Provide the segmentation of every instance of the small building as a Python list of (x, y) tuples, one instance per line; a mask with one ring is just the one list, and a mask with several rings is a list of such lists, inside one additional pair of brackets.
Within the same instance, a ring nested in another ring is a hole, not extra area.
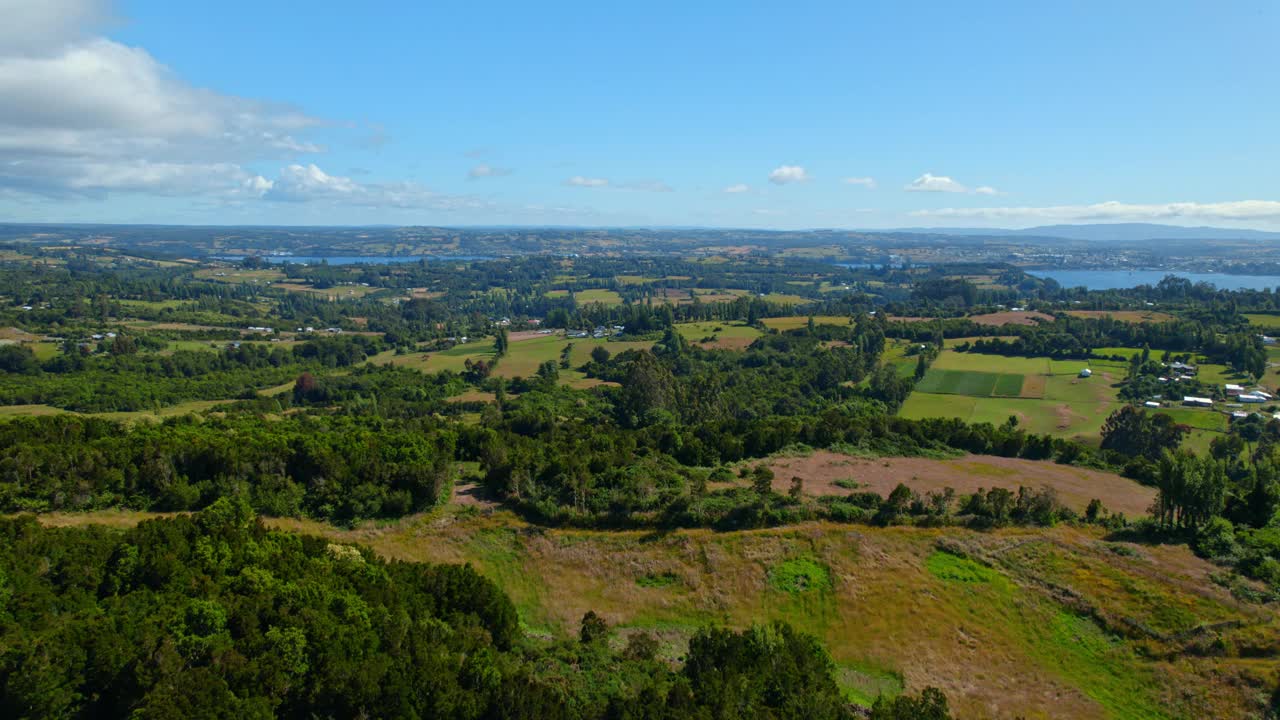
[(1254, 393), (1242, 393), (1236, 398), (1242, 403), (1262, 403), (1267, 401), (1267, 398)]
[(1224, 391), (1228, 396), (1238, 395), (1244, 392), (1244, 388), (1237, 384), (1231, 384), (1229, 383), (1224, 385)]
[(1086, 378), (1091, 377), (1092, 373), (1091, 369), (1086, 368), (1079, 371), (1079, 378)]
[(1144, 407), (1149, 408), (1161, 408), (1161, 403), (1154, 401), (1144, 401)]
[(1182, 402), (1184, 405), (1196, 407), (1212, 407), (1214, 401), (1210, 398), (1191, 396), (1184, 396)]
[(1250, 415), (1243, 411), (1234, 411), (1230, 414), (1233, 420), (1240, 420), (1245, 419)]

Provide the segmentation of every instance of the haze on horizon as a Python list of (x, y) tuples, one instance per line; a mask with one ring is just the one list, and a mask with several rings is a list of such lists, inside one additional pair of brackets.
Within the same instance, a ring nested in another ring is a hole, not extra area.
[(219, 224), (623, 225), (786, 228), (1021, 227), (1067, 223), (1141, 222), (1280, 230), (1280, 97), (1270, 91), (1280, 64), (1271, 43), (1280, 27), (1280, 5), (1255, 0), (1230, 3), (1083, 2), (1052, 8), (1017, 2), (884, 4), (649, 3), (631, 7), (574, 2), (472, 6), (312, 3), (301, 13), (288, 4), (80, 0), (0, 0), (0, 221)]

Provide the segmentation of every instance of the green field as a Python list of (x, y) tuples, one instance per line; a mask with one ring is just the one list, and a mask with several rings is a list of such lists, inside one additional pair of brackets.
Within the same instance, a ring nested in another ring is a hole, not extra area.
[(1034, 358), (1010, 357), (973, 353), (962, 353), (947, 349), (943, 351), (931, 365), (931, 369), (1008, 373), (1027, 375), (1044, 375), (1051, 374), (1051, 361), (1047, 358)]
[(916, 385), (918, 392), (927, 393), (958, 394), (976, 397), (1005, 396), (1016, 397), (1021, 393), (1025, 376), (1018, 374), (1008, 374), (972, 371), (946, 370), (932, 370)]
[(1250, 325), (1265, 330), (1280, 330), (1280, 315), (1264, 314), (1253, 314), (1252, 313), (1243, 315), (1248, 321)]
[(449, 370), (459, 373), (464, 371), (466, 361), (482, 359), (490, 361), (494, 354), (494, 342), (492, 338), (485, 339), (457, 345), (447, 350), (425, 353), (413, 353), (396, 356), (391, 353), (386, 353), (370, 361), (387, 361), (394, 365), (414, 368), (428, 373)]
[(708, 347), (718, 347), (732, 349), (741, 349), (751, 344), (761, 334), (759, 330), (739, 322), (717, 321), (682, 323), (675, 326), (685, 340), (691, 343), (697, 343), (702, 342), (704, 338), (715, 338), (704, 343)]
[(639, 285), (660, 280), (660, 278), (649, 277), (638, 275), (617, 275), (614, 280), (621, 285)]
[(980, 398), (967, 396), (913, 392), (899, 411), (900, 416), (911, 419), (920, 419), (938, 417), (953, 417), (972, 423), (1002, 424), (1011, 416), (1018, 418), (1020, 427), (1034, 434), (1045, 434), (1097, 443), (1102, 426), (1108, 416), (1123, 404), (1118, 402), (1075, 404), (1061, 401), (1031, 398)]
[[(622, 298), (617, 292), (607, 289), (587, 289), (574, 292), (574, 297), (579, 305), (598, 303), (609, 306), (622, 305)], [(547, 291), (545, 295), (552, 298), (567, 297), (570, 291), (561, 289)]]
[[(791, 330), (807, 326), (809, 316), (790, 316), (784, 317), (763, 318), (761, 322), (768, 328), (781, 331)], [(833, 325), (843, 327), (851, 326), (852, 320), (849, 316), (814, 316), (814, 322), (818, 325)]]
[[(1114, 385), (1123, 375), (1123, 364), (1106, 361), (1051, 360), (1047, 358), (1007, 357), (943, 350), (898, 413), (906, 418), (952, 417), (975, 423), (1001, 424), (1011, 416), (1018, 418), (1019, 425), (1031, 432), (1096, 442), (1106, 417), (1121, 406)], [(1095, 371), (1091, 378), (1079, 378), (1079, 371), (1087, 366)]]
[(578, 368), (590, 361), (590, 352), (597, 346), (602, 346), (613, 355), (632, 350), (650, 349), (654, 343), (650, 341), (621, 341), (589, 338), (572, 340), (573, 348), (570, 358), (571, 367)]
[(913, 375), (918, 362), (918, 357), (906, 354), (913, 344), (906, 340), (888, 339), (881, 357), (882, 363), (894, 365), (900, 377), (907, 377)]
[(572, 342), (560, 334), (541, 336), (509, 343), (507, 355), (500, 359), (494, 372), (496, 376), (507, 378), (523, 377), (528, 378), (536, 375), (540, 366), (545, 362), (554, 362), (559, 369), (560, 354), (567, 343)]

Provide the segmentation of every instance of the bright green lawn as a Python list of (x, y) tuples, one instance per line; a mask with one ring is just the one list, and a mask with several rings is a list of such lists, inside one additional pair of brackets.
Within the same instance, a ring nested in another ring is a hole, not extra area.
[(962, 353), (944, 349), (930, 367), (942, 370), (960, 370), (995, 373), (1008, 373), (1028, 375), (1041, 375), (1050, 373), (1050, 361), (1046, 358), (1007, 357), (1003, 356), (973, 353)]

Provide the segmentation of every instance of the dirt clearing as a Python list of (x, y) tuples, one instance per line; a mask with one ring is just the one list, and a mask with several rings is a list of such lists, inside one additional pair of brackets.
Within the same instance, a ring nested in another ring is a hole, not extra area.
[(857, 491), (871, 491), (886, 496), (901, 482), (919, 493), (950, 487), (960, 494), (968, 494), (980, 489), (1002, 487), (1016, 492), (1018, 486), (1054, 488), (1061, 502), (1081, 512), (1092, 498), (1099, 498), (1108, 510), (1133, 518), (1145, 515), (1155, 497), (1155, 490), (1114, 474), (1055, 463), (989, 456), (969, 455), (961, 458), (942, 460), (919, 458), (888, 458), (868, 459), (826, 451), (817, 451), (808, 456), (775, 458), (769, 463), (775, 475), (774, 489), (785, 494), (790, 487), (792, 477), (803, 478), (805, 493), (813, 495), (844, 495), (854, 491), (836, 484), (839, 479), (857, 482)]

